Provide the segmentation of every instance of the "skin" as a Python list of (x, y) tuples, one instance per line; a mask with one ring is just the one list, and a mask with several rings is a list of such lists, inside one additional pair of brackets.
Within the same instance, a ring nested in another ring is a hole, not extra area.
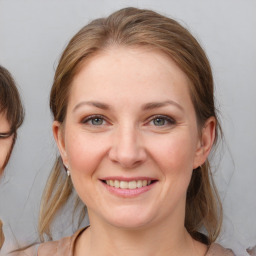
[[(0, 138), (0, 176), (3, 172), (3, 166), (5, 162), (7, 156), (11, 148), (11, 147), (13, 140), (13, 136), (11, 136), (7, 138)], [(4, 113), (0, 113), (0, 132), (2, 133), (6, 133), (10, 131), (10, 126), (9, 122), (8, 122), (5, 114)]]
[[(173, 61), (162, 53), (151, 49), (141, 48), (130, 48), (112, 47), (86, 61), (72, 82), (65, 122), (62, 125), (55, 121), (53, 125), (53, 132), (64, 163), (71, 172), (71, 177), (75, 188), (80, 198), (87, 205), (90, 222), (90, 227), (79, 238), (75, 247), (75, 255), (200, 255), (204, 255), (207, 249), (205, 245), (193, 240), (184, 227), (186, 193), (193, 170), (204, 163), (210, 151), (214, 138), (215, 119), (211, 117), (200, 130), (197, 125), (195, 112), (189, 92), (190, 83), (187, 77)], [(132, 196), (115, 193), (102, 181), (112, 178), (123, 180), (147, 179), (154, 180), (147, 191)]]

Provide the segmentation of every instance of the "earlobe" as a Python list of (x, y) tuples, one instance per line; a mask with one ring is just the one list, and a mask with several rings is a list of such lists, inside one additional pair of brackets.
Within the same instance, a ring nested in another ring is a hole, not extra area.
[(215, 132), (216, 124), (216, 120), (214, 117), (210, 117), (205, 123), (201, 131), (201, 137), (198, 143), (197, 152), (196, 150), (196, 155), (194, 163), (194, 169), (203, 164), (206, 160), (208, 156), (209, 155), (215, 139)]
[(63, 163), (66, 167), (68, 165), (67, 158), (67, 156), (65, 148), (65, 143), (63, 134), (63, 130), (61, 125), (58, 121), (54, 121), (52, 127), (53, 134), (54, 138), (59, 150), (60, 154), (62, 158)]

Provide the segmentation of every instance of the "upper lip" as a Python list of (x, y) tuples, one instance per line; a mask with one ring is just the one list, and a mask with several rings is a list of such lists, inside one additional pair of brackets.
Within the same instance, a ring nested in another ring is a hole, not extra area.
[(110, 176), (102, 178), (99, 180), (112, 180), (127, 181), (127, 182), (132, 181), (145, 180), (150, 181), (157, 180), (157, 179), (150, 177), (143, 176), (133, 177), (129, 177), (113, 176)]

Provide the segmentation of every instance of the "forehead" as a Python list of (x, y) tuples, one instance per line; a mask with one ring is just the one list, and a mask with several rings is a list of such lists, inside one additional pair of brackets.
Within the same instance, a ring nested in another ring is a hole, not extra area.
[(78, 99), (85, 96), (88, 97), (92, 94), (97, 94), (97, 97), (108, 97), (110, 100), (119, 96), (131, 95), (132, 92), (137, 95), (138, 94), (154, 99), (154, 97), (164, 97), (169, 94), (175, 95), (184, 99), (189, 97), (189, 80), (186, 75), (176, 64), (170, 57), (160, 51), (142, 47), (133, 48), (123, 47), (112, 47), (100, 52), (87, 60), (80, 66), (79, 71), (73, 79), (71, 87), (71, 102), (74, 97)]

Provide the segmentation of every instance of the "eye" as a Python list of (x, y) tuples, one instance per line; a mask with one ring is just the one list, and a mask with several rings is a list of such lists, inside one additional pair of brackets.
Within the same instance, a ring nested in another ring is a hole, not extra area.
[(156, 126), (162, 126), (166, 124), (166, 120), (163, 118), (157, 118), (153, 119), (153, 124)]
[(84, 124), (87, 124), (93, 126), (100, 126), (106, 124), (106, 122), (103, 116), (97, 115), (91, 115), (93, 116), (89, 116), (82, 120), (83, 125)]
[(102, 125), (104, 121), (102, 118), (94, 118), (90, 120), (91, 124), (94, 125)]
[(177, 122), (174, 119), (168, 116), (153, 116), (150, 121), (149, 123), (154, 126), (160, 126), (158, 127), (164, 126), (173, 125)]
[(0, 133), (0, 139), (3, 139), (8, 138), (12, 135), (12, 131), (5, 133)]

